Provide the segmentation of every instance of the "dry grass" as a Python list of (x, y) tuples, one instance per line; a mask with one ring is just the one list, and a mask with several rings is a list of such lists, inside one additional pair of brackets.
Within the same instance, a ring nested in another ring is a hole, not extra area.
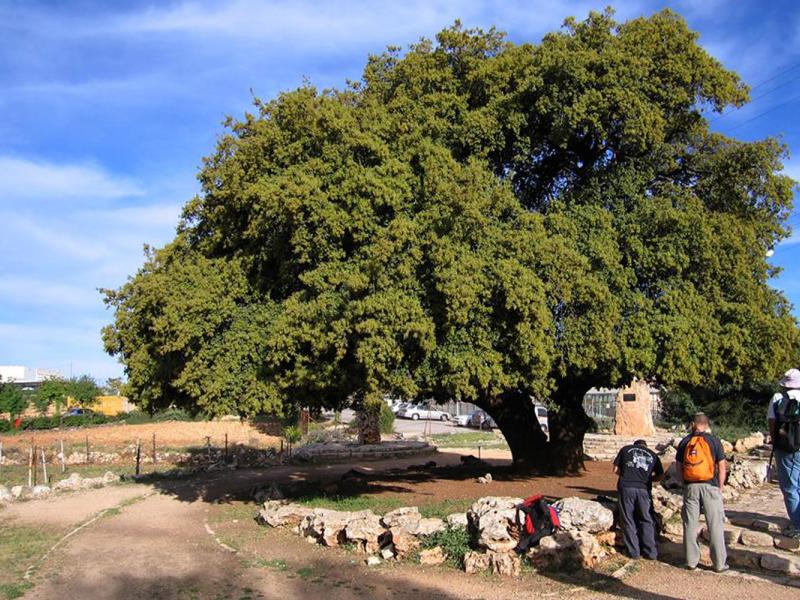
[(262, 432), (253, 425), (236, 421), (187, 422), (168, 421), (164, 422), (131, 425), (125, 424), (114, 424), (78, 429), (37, 431), (23, 434), (4, 435), (0, 436), (4, 449), (16, 449), (29, 448), (32, 439), (37, 446), (55, 446), (62, 440), (69, 446), (83, 444), (88, 436), (90, 446), (94, 448), (123, 447), (133, 443), (139, 438), (144, 445), (150, 443), (155, 432), (158, 447), (180, 448), (205, 445), (208, 436), (213, 446), (222, 446), (227, 432), (229, 445), (240, 444), (258, 448), (276, 447), (280, 445), (280, 438)]

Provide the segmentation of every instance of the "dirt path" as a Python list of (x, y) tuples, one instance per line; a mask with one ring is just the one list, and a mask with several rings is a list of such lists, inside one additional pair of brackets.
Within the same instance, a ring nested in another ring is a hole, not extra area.
[(120, 485), (105, 488), (91, 492), (80, 492), (59, 494), (45, 500), (12, 504), (0, 512), (0, 519), (11, 519), (18, 524), (68, 526), (83, 522), (102, 510), (108, 509), (146, 494), (150, 491), (148, 487), (136, 485)]
[[(55, 519), (56, 506), (65, 507), (64, 515), (84, 516), (92, 510), (122, 504), (78, 533), (43, 563), (34, 576), (35, 586), (24, 598), (43, 600), (70, 598), (85, 600), (113, 598), (137, 599), (233, 599), (238, 600), (323, 598), (330, 600), (409, 598), (450, 600), (463, 599), (505, 599), (540, 597), (610, 598), (615, 597), (661, 600), (684, 598), (763, 598), (800, 599), (800, 589), (736, 574), (720, 576), (705, 572), (689, 573), (675, 566), (661, 563), (643, 563), (621, 582), (595, 576), (589, 582), (574, 573), (542, 575), (528, 573), (517, 579), (468, 575), (448, 568), (385, 564), (375, 568), (366, 567), (361, 556), (348, 551), (310, 545), (288, 531), (260, 528), (251, 521), (255, 506), (240, 500), (253, 485), (309, 477), (335, 477), (355, 465), (338, 465), (321, 467), (285, 467), (268, 471), (242, 471), (222, 473), (189, 482), (168, 482), (156, 487), (137, 485), (114, 487), (62, 496), (55, 501), (20, 503), (14, 519)], [(355, 464), (360, 469), (378, 471), (420, 460)], [(458, 463), (458, 455), (437, 455), (438, 463)], [(147, 493), (154, 494), (134, 501)]]

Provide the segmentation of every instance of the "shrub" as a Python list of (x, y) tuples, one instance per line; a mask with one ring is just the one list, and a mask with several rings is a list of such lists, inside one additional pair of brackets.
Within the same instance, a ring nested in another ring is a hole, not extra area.
[(7, 432), (12, 430), (12, 422), (8, 420), (4, 419), (0, 419), (0, 432)]
[(283, 434), (288, 443), (293, 445), (302, 439), (302, 431), (299, 426), (293, 425), (289, 425), (291, 426), (284, 427)]
[(463, 568), (463, 563), (465, 554), (470, 551), (469, 542), (470, 538), (466, 529), (462, 527), (453, 527), (447, 526), (447, 528), (424, 538), (422, 544), (422, 549), (430, 549), (440, 545), (443, 551), (446, 555), (448, 564), (459, 569)]
[(382, 434), (388, 434), (393, 433), (394, 427), (395, 415), (389, 406), (383, 401), (380, 406), (379, 423), (379, 429)]
[(664, 392), (662, 396), (662, 416), (663, 420), (670, 424), (677, 425), (685, 424), (689, 422), (698, 409), (691, 395), (686, 391), (676, 388)]

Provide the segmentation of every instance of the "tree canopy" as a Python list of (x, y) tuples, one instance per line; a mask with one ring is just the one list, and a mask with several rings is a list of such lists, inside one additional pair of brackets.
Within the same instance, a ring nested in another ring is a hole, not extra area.
[[(310, 85), (255, 104), (256, 112), (226, 121), (227, 131), (199, 174), (203, 192), (187, 203), (175, 240), (162, 249), (148, 249), (145, 266), (120, 289), (105, 291), (116, 320), (103, 331), (107, 350), (123, 360), (134, 400), (154, 409), (173, 404), (209, 414), (279, 412), (289, 404), (338, 407), (350, 399), (364, 407), (384, 393), (413, 397), (457, 398), (478, 404), (495, 417), (517, 460), (542, 461), (555, 456), (576, 467), (587, 420), (580, 401), (588, 386), (613, 386), (638, 375), (666, 385), (736, 384), (775, 376), (800, 355), (798, 326), (783, 295), (768, 284), (776, 272), (765, 256), (786, 234), (794, 183), (780, 172), (787, 149), (776, 139), (742, 142), (710, 131), (707, 114), (747, 102), (748, 86), (706, 52), (679, 15), (667, 11), (618, 24), (609, 11), (571, 20), (536, 44), (512, 44), (499, 32), (452, 27), (403, 51), (394, 47), (368, 60), (362, 79), (341, 90), (319, 91)], [(530, 408), (531, 394), (551, 407), (549, 446)]]

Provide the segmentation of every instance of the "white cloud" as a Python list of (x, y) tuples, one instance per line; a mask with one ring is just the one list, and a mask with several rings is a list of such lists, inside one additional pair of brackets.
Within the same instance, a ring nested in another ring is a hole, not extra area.
[(11, 156), (0, 156), (0, 205), (22, 200), (37, 200), (44, 199), (53, 201), (79, 199), (113, 199), (140, 196), (144, 193), (141, 187), (131, 179), (114, 175), (95, 165), (87, 164), (59, 164), (41, 161), (37, 161)]
[(80, 286), (56, 282), (50, 279), (44, 279), (6, 274), (1, 274), (0, 279), (0, 295), (3, 299), (4, 304), (53, 306), (58, 308), (69, 307), (85, 308), (93, 305), (102, 305), (101, 295), (96, 290), (86, 286)]

